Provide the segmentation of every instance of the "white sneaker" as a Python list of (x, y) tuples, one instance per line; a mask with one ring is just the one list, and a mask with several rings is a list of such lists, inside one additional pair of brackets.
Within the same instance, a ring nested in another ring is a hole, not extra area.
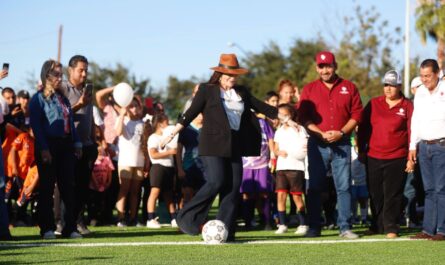
[(286, 231), (287, 233), (288, 227), (285, 225), (278, 225), (278, 228), (275, 232), (275, 234), (284, 234)]
[(146, 226), (147, 228), (156, 229), (160, 229), (161, 227), (160, 223), (158, 221), (158, 217), (155, 218), (148, 221), (147, 222)]
[(355, 239), (359, 238), (359, 236), (350, 230), (346, 230), (342, 232), (341, 232), (339, 236), (346, 239)]
[(306, 235), (307, 232), (309, 228), (307, 225), (300, 225), (299, 227), (298, 225), (296, 232), (295, 230), (295, 234), (299, 236), (303, 236)]
[(62, 235), (62, 232), (63, 228), (62, 224), (58, 223), (56, 226), (56, 230), (54, 232), (55, 235), (60, 235), (58, 236)]
[(43, 239), (56, 239), (56, 235), (55, 235), (54, 231), (50, 231), (52, 230), (45, 232), (43, 236)]
[(174, 228), (178, 228), (178, 226), (176, 220), (177, 219), (172, 219), (171, 222), (171, 227)]
[(70, 235), (69, 237), (72, 239), (78, 239), (83, 238), (81, 234), (75, 231), (73, 231)]
[(123, 228), (128, 226), (127, 225), (126, 222), (122, 221), (120, 221), (117, 223), (117, 227)]

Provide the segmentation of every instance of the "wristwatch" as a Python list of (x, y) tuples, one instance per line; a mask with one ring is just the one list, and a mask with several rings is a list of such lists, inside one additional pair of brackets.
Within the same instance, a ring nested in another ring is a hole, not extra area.
[(345, 131), (344, 133), (341, 129), (340, 131), (342, 138), (345, 134)]

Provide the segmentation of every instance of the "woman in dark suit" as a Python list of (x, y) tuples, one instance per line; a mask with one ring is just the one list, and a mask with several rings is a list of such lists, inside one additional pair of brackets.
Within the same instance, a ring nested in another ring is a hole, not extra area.
[(245, 87), (236, 85), (237, 77), (248, 72), (246, 69), (239, 67), (238, 60), (234, 54), (222, 54), (218, 66), (211, 68), (214, 72), (208, 83), (201, 84), (190, 107), (180, 118), (173, 133), (163, 142), (168, 143), (182, 128), (186, 127), (200, 112), (204, 115), (203, 125), (199, 137), (199, 154), (204, 166), (205, 184), (187, 204), (178, 213), (177, 222), (181, 230), (188, 234), (195, 235), (200, 233), (200, 229), (206, 220), (209, 211), (215, 198), (219, 193), (220, 199), (220, 207), (216, 219), (221, 220), (227, 226), (229, 234), (229, 241), (234, 241), (236, 213), (239, 196), (239, 190), (242, 178), (242, 156), (256, 156), (260, 155), (261, 130), (258, 120), (251, 110), (265, 114), (268, 118), (277, 119), (277, 109), (266, 104), (252, 96)]

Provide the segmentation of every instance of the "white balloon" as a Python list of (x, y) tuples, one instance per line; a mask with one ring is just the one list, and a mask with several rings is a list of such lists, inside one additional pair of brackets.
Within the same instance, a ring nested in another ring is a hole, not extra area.
[(133, 98), (134, 94), (134, 92), (132, 88), (129, 84), (125, 83), (118, 83), (120, 84), (116, 85), (113, 91), (113, 96), (116, 103), (120, 106), (125, 108), (126, 107), (130, 104)]

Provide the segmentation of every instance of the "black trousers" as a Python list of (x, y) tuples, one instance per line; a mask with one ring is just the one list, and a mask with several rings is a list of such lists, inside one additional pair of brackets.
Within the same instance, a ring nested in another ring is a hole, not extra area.
[(77, 224), (84, 224), (83, 215), (86, 204), (90, 196), (90, 191), (88, 187), (90, 181), (93, 168), (98, 155), (97, 144), (91, 144), (93, 145), (84, 146), (82, 149), (82, 155), (81, 159), (77, 160), (75, 167), (75, 204), (74, 213), (77, 219)]
[(76, 225), (74, 211), (74, 169), (76, 160), (72, 138), (68, 137), (67, 138), (47, 139), (48, 145), (53, 160), (50, 164), (42, 162), (41, 151), (36, 145), (35, 152), (35, 159), (37, 164), (39, 176), (39, 190), (40, 190), (38, 202), (38, 221), (41, 235), (48, 231), (53, 231), (56, 229), (54, 216), (53, 205), (54, 201), (53, 196), (56, 181), (60, 192), (60, 196), (65, 207), (64, 215), (65, 225), (62, 232), (62, 236), (68, 236), (74, 231), (76, 231)]
[(241, 157), (231, 158), (227, 158), (211, 156), (200, 156), (204, 167), (204, 175), (206, 182), (195, 195), (179, 212), (177, 216), (177, 222), (182, 231), (188, 234), (195, 235), (200, 233), (200, 227), (205, 223), (209, 211), (216, 196), (219, 194), (220, 198), (220, 205), (216, 219), (221, 220), (228, 227), (229, 236), (234, 236), (235, 232), (236, 224), (237, 211), (240, 194), (240, 188), (242, 177), (242, 164)]
[(380, 233), (398, 233), (400, 218), (403, 208), (404, 197), (403, 195), (407, 174), (405, 171), (407, 159), (406, 158), (382, 160), (368, 157), (367, 164), (367, 178), (368, 186), (371, 202), (372, 221), (371, 230)]

